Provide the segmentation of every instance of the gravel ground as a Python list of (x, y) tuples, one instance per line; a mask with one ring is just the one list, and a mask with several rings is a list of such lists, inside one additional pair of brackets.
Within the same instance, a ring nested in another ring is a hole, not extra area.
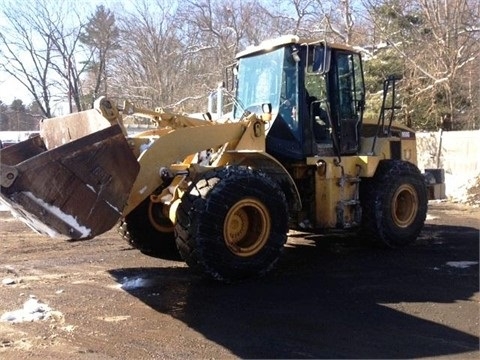
[(206, 280), (192, 273), (183, 262), (150, 257), (130, 248), (114, 230), (89, 241), (69, 242), (42, 237), (5, 212), (0, 213), (0, 359), (180, 359), (293, 358), (436, 358), (479, 359), (479, 277), (478, 273), (480, 208), (445, 202), (431, 202), (426, 225), (417, 243), (403, 250), (384, 250), (363, 245), (353, 236), (291, 233), (284, 254), (275, 271), (266, 277), (232, 285), (226, 285)]

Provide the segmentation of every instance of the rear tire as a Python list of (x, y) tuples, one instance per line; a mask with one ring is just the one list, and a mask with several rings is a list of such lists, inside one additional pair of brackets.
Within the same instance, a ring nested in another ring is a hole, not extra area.
[(175, 227), (177, 246), (181, 255), (192, 269), (218, 280), (229, 282), (265, 274), (272, 268), (280, 256), (287, 238), (288, 216), (285, 195), (276, 182), (260, 172), (244, 167), (227, 167), (208, 172), (187, 190), (177, 211), (177, 222)]
[(374, 177), (370, 179), (364, 179), (361, 183), (362, 223), (362, 234), (370, 240), (394, 248), (403, 247), (415, 241), (422, 229), (425, 221), (428, 205), (427, 191), (424, 179), (417, 167), (409, 162), (397, 160), (385, 160), (380, 162)]
[(161, 204), (157, 204), (151, 203), (149, 197), (123, 219), (119, 227), (119, 232), (126, 241), (133, 247), (148, 255), (171, 260), (179, 260), (180, 258), (175, 242), (174, 231), (173, 225), (168, 218), (162, 216), (161, 209)]

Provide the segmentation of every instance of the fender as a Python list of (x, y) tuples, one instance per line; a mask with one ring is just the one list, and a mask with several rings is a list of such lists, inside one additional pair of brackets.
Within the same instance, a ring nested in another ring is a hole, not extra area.
[(296, 211), (301, 211), (302, 205), (300, 195), (297, 187), (292, 177), (281, 163), (272, 156), (265, 152), (241, 150), (233, 150), (229, 151), (226, 151), (219, 162), (219, 165), (224, 165), (228, 164), (233, 165), (239, 165), (248, 166), (254, 169), (258, 169), (265, 173), (277, 182), (285, 193), (288, 203), (290, 209)]

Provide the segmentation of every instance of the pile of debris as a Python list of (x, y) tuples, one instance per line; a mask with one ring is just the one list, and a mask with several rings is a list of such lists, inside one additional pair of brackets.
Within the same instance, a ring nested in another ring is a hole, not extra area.
[(478, 175), (474, 180), (472, 185), (468, 188), (466, 196), (466, 200), (465, 203), (476, 207), (480, 207), (480, 175)]
[(480, 174), (470, 179), (466, 179), (460, 175), (456, 177), (451, 175), (446, 174), (446, 192), (447, 196), (450, 201), (463, 204), (474, 207), (480, 207)]

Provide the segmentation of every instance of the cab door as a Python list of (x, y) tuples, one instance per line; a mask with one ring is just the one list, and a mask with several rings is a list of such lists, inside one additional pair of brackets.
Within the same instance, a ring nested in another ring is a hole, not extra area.
[(328, 76), (328, 91), (332, 121), (332, 134), (341, 155), (356, 154), (359, 149), (359, 137), (362, 120), (364, 105), (364, 81), (360, 54), (338, 49), (332, 49), (331, 67)]

